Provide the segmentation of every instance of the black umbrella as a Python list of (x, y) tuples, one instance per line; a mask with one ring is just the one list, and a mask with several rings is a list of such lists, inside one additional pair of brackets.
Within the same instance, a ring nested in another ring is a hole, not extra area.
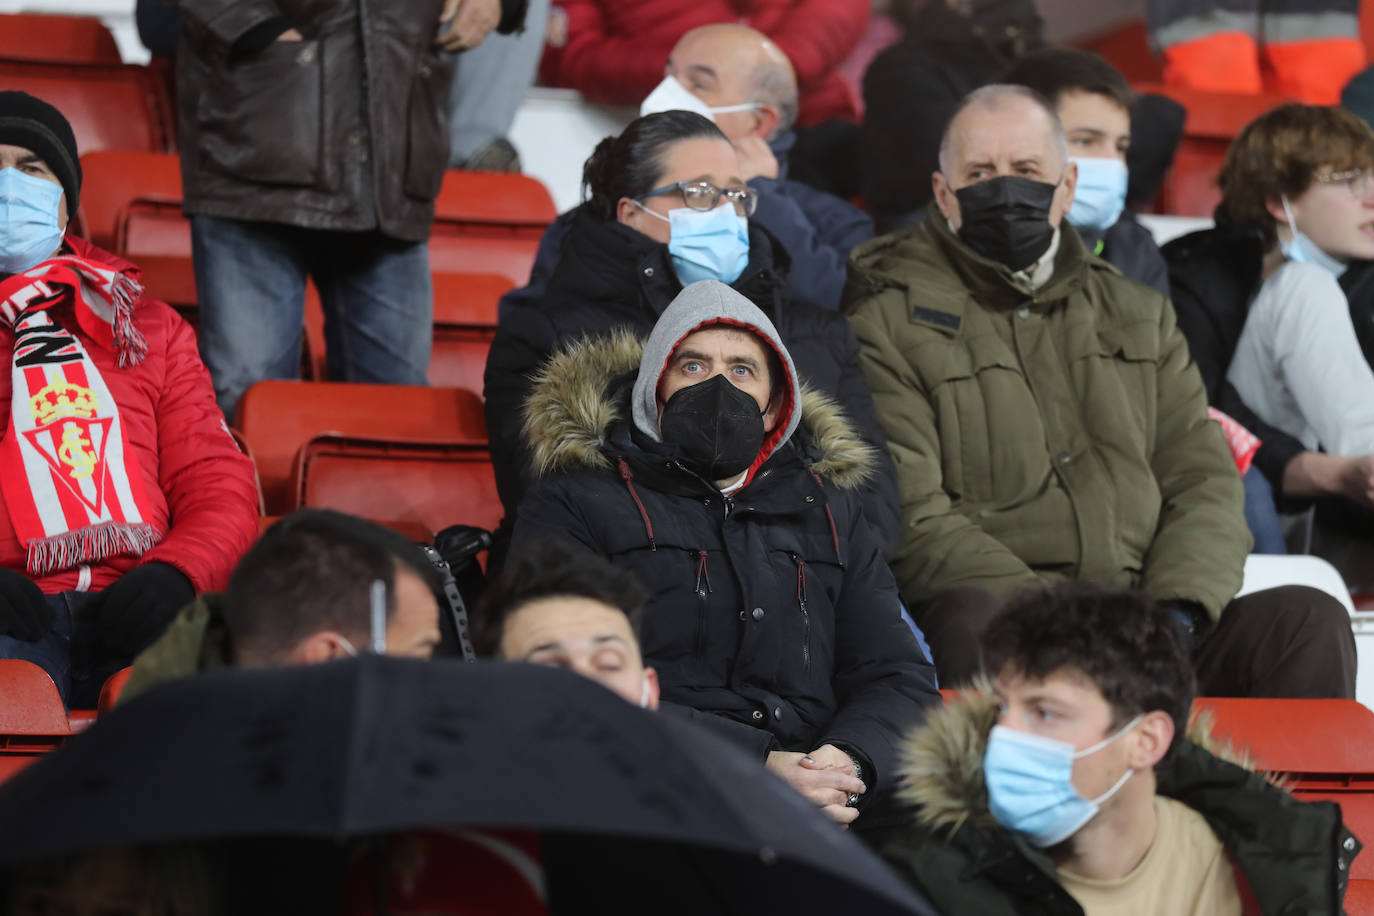
[(344, 838), (450, 826), (535, 829), (556, 840), (560, 873), (585, 874), (567, 865), (567, 855), (581, 854), (592, 869), (633, 865), (636, 891), (684, 892), (683, 879), (719, 905), (711, 912), (769, 912), (795, 906), (877, 914), (933, 912), (874, 856), (762, 766), (687, 722), (636, 708), (588, 679), (533, 665), (426, 663), (366, 656), (359, 659), (300, 668), (216, 672), (165, 685), (100, 719), (91, 729), (0, 787), (0, 865), (105, 847), (238, 837)]

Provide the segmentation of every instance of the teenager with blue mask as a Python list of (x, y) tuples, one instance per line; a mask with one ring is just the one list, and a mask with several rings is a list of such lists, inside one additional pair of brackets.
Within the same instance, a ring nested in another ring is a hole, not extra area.
[(934, 714), (907, 740), (904, 796), (914, 813), (883, 849), (884, 857), (943, 912), (1003, 916), (1132, 914), (1234, 916), (1255, 910), (1339, 914), (1350, 863), (1360, 849), (1331, 802), (1303, 803), (1211, 748), (1206, 725), (1187, 726), (1196, 684), (1186, 639), (1173, 616), (1138, 594), (1076, 585), (1025, 592), (989, 623), (981, 644), (990, 681)]
[(1096, 54), (1075, 49), (1053, 48), (1029, 53), (1014, 64), (1000, 82), (1031, 87), (1051, 102), (1065, 129), (1071, 160), (1077, 165), (1078, 177), (1073, 203), (1066, 217), (1082, 237), (1087, 248), (1129, 277), (1169, 295), (1168, 267), (1149, 230), (1142, 226), (1125, 207), (1129, 175), (1126, 160), (1131, 141), (1131, 112), (1137, 97), (1121, 73)]
[(778, 239), (752, 219), (759, 196), (743, 181), (736, 149), (716, 124), (696, 112), (673, 110), (640, 117), (616, 137), (605, 138), (584, 166), (586, 202), (560, 219), (566, 225), (543, 290), (504, 312), (488, 358), (485, 377), (485, 409), (499, 491), (507, 513), (503, 534), (514, 525), (516, 507), (532, 479), (527, 446), (521, 436), (521, 414), (535, 375), (548, 357), (574, 340), (620, 328), (646, 333), (685, 285), (707, 279), (722, 281), (749, 299), (774, 322), (807, 382), (837, 399), (867, 442), (879, 449), (873, 475), (863, 489), (866, 518), (878, 528), (885, 548), (894, 546), (899, 526), (894, 472), (859, 368), (857, 343), (844, 317), (794, 295), (789, 280), (792, 260)]

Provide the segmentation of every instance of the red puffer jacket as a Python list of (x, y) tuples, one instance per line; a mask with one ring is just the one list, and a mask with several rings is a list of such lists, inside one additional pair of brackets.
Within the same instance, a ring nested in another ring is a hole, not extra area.
[(835, 71), (863, 36), (871, 11), (867, 0), (615, 0), (556, 0), (551, 16), (549, 38), (541, 66), (541, 80), (550, 85), (577, 89), (590, 100), (610, 104), (637, 104), (663, 79), (665, 62), (678, 40), (691, 29), (712, 23), (739, 22), (767, 34), (790, 59), (796, 71), (801, 94), (799, 123), (804, 126), (836, 117), (858, 120), (858, 109), (850, 89)]
[[(151, 510), (150, 522), (165, 534), (160, 544), (140, 557), (116, 556), (91, 567), (90, 591), (103, 589), (135, 566), (153, 562), (169, 563), (188, 577), (199, 592), (221, 590), (237, 561), (257, 536), (257, 493), (252, 462), (241, 453), (228, 431), (214, 397), (210, 377), (199, 356), (194, 331), (171, 307), (147, 296), (135, 306), (134, 321), (148, 342), (148, 354), (136, 368), (118, 370), (115, 354), (77, 332), (115, 400), (131, 446), (138, 457)], [(13, 330), (0, 321), (0, 353), (6, 354), (0, 376), (0, 436), (8, 426), (12, 392), (10, 364), (14, 339)], [(0, 566), (21, 571), (26, 568), (26, 552), (0, 502)], [(67, 238), (71, 253), (138, 278), (138, 268), (78, 238)], [(36, 580), (48, 595), (77, 588), (79, 575), (74, 568)], [(77, 327), (69, 308), (55, 310), (54, 318), (69, 330)]]

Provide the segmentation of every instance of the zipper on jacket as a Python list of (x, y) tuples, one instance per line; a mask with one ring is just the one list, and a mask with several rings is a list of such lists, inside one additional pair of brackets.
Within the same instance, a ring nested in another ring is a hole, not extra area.
[(803, 670), (809, 671), (811, 657), (810, 648), (810, 622), (806, 596), (806, 581), (805, 562), (795, 553), (789, 553), (790, 557), (797, 566), (797, 598), (803, 621), (803, 635), (802, 648)]
[(708, 565), (708, 552), (704, 549), (692, 551), (691, 555), (697, 562), (695, 593), (698, 599), (698, 614), (695, 655), (699, 656), (703, 655), (705, 650), (705, 635), (708, 604), (707, 599), (711, 591)]
[(723, 496), (724, 514), (724, 518), (728, 520), (734, 508), (735, 502), (732, 496)]

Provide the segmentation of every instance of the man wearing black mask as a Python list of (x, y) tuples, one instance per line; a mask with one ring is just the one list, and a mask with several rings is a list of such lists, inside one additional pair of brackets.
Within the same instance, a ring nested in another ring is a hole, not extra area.
[(1077, 183), (1062, 126), (1048, 102), (1027, 87), (995, 85), (970, 93), (947, 127), (933, 184), (936, 202), (921, 226), (878, 239), (852, 253), (846, 305), (860, 343), (860, 361), (898, 471), (905, 535), (893, 567), (904, 599), (928, 639), (944, 686), (964, 684), (982, 668), (976, 637), (1009, 593), (1030, 586), (1078, 578), (1138, 589), (1170, 607), (1192, 642), (1202, 695), (1292, 697), (1353, 697), (1355, 657), (1349, 618), (1335, 598), (1312, 589), (1285, 586), (1236, 598), (1251, 540), (1243, 515), (1243, 487), (1221, 430), (1208, 416), (1205, 389), (1166, 297), (1128, 279), (1089, 251), (1065, 217)]
[(664, 311), (646, 342), (625, 333), (573, 344), (545, 364), (526, 407), (525, 433), (540, 483), (520, 505), (513, 549), (525, 541), (554, 537), (572, 540), (634, 572), (650, 592), (641, 634), (644, 659), (659, 672), (661, 708), (696, 720), (747, 750), (841, 824), (867, 817), (893, 783), (898, 739), (939, 699), (928, 664), (900, 615), (896, 588), (877, 539), (863, 516), (857, 488), (871, 471), (872, 453), (834, 401), (803, 386), (772, 322), (748, 300), (717, 280), (689, 284)]

